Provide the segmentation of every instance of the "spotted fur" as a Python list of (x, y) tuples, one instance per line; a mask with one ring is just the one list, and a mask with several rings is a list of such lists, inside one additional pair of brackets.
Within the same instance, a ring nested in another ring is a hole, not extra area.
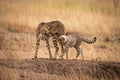
[(64, 50), (61, 56), (62, 59), (64, 55), (64, 53), (66, 53), (66, 57), (68, 60), (68, 50), (70, 47), (74, 47), (76, 50), (77, 54), (75, 58), (76, 60), (79, 56), (81, 52), (82, 58), (84, 60), (83, 52), (81, 48), (80, 47), (80, 46), (82, 42), (83, 41), (87, 43), (91, 44), (95, 42), (96, 42), (96, 38), (95, 36), (93, 40), (89, 40), (83, 37), (78, 34), (64, 34), (66, 35), (61, 35), (58, 40), (64, 47), (64, 49), (62, 50)]
[[(40, 40), (41, 39), (46, 41), (46, 46), (48, 49), (49, 53), (49, 57), (52, 58), (52, 56), (49, 43), (49, 38), (52, 37), (53, 42), (55, 49), (55, 54), (53, 59), (56, 59), (58, 51), (59, 51), (58, 44), (58, 38), (59, 36), (64, 34), (64, 29), (65, 31), (64, 26), (60, 21), (52, 21), (50, 22), (45, 22), (47, 23), (44, 22), (40, 23), (37, 28), (36, 31), (36, 40), (37, 38), (36, 47), (35, 54), (34, 58), (37, 58), (38, 49)], [(62, 46), (61, 47), (63, 50)]]

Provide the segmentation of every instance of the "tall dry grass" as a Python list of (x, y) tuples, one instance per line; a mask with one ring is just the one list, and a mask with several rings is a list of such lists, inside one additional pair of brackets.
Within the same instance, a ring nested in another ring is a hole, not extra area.
[[(3, 26), (12, 27), (13, 30), (13, 28), (22, 27), (19, 29), (20, 28), (16, 29), (21, 31), (24, 30), (25, 27), (32, 27), (36, 28), (39, 23), (43, 21), (48, 22), (46, 21), (58, 20), (62, 21), (66, 28), (66, 30), (70, 31), (73, 30), (73, 26), (74, 27), (74, 31), (77, 31), (82, 33), (102, 35), (110, 35), (119, 35), (120, 26), (119, 23), (120, 15), (119, 17), (120, 9), (119, 11), (120, 6), (118, 6), (117, 13), (118, 14), (116, 18), (115, 14), (115, 10), (114, 7), (113, 0), (103, 0), (99, 1), (95, 0), (88, 1), (90, 0), (74, 0), (76, 1), (68, 0), (50, 0), (52, 1), (44, 0), (45, 1), (39, 0), (34, 0), (36, 1), (30, 0), (25, 0), (27, 1), (21, 0), (10, 0), (12, 1), (6, 0), (2, 0), (0, 4), (1, 9), (0, 10), (1, 14), (0, 15), (0, 21)], [(90, 31), (86, 31), (87, 28)], [(119, 1), (118, 5), (120, 3)]]
[[(119, 25), (120, 18), (120, 14), (119, 16), (120, 10), (120, 1), (118, 1), (118, 3), (117, 7), (115, 7), (114, 2), (114, 0), (99, 0), (101, 1), (94, 0), (88, 1), (90, 0), (73, 0), (75, 1), (69, 0), (50, 0), (52, 1), (47, 0), (41, 1), (43, 0), (34, 0), (36, 1), (30, 0), (25, 0), (27, 1), (21, 0), (1, 0), (0, 3), (0, 33), (1, 31), (0, 38), (0, 49), (15, 50), (19, 51), (23, 50), (23, 52), (29, 50), (27, 49), (33, 50), (30, 52), (34, 53), (36, 39), (35, 41), (35, 30), (37, 26), (40, 22), (46, 22), (56, 20), (60, 20), (65, 26), (66, 32), (71, 31), (77, 32), (84, 35), (86, 37), (90, 39), (94, 36), (98, 37), (97, 38), (97, 42), (93, 45), (87, 45), (83, 43), (82, 45), (86, 56), (87, 56), (86, 59), (88, 59), (92, 57), (95, 59), (111, 60), (116, 60), (116, 62), (119, 58), (119, 54), (120, 48), (119, 49), (120, 35), (120, 23)], [(44, 51), (45, 45), (46, 44), (42, 43), (42, 48), (44, 49), (39, 51), (45, 54), (44, 56), (48, 53)], [(73, 55), (75, 55), (75, 50), (71, 50), (70, 54), (73, 51)], [(108, 58), (107, 56), (109, 52), (112, 55)], [(115, 59), (111, 57), (115, 54)], [(95, 54), (98, 53), (100, 53), (99, 54)]]

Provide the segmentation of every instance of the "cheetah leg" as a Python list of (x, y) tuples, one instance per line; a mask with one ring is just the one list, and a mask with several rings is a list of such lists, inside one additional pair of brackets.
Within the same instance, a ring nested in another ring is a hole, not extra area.
[(62, 59), (63, 59), (64, 53), (61, 53), (63, 54), (59, 57)]
[(79, 57), (80, 53), (80, 48), (76, 48), (77, 56), (76, 54), (76, 59)]
[(76, 59), (79, 57), (80, 53), (80, 48), (77, 47), (75, 48), (77, 53), (75, 60)]
[(61, 59), (63, 59), (64, 54), (66, 53), (66, 59), (68, 59), (68, 48), (65, 48), (65, 50), (63, 50), (63, 52), (61, 56), (60, 55)]
[(39, 47), (40, 43), (39, 45), (40, 39), (40, 37), (37, 37), (36, 47), (35, 52), (34, 58), (37, 59), (37, 55)]
[(49, 58), (52, 59), (52, 56), (49, 43), (49, 40), (46, 40), (46, 46), (49, 52)]
[(84, 60), (83, 52), (81, 48), (76, 48), (77, 53), (76, 58), (76, 60), (79, 56), (81, 52), (82, 58)]
[[(64, 49), (62, 44), (60, 44), (61, 46), (61, 53), (64, 54)], [(60, 55), (61, 59), (63, 59), (62, 54), (61, 57)]]
[(68, 59), (68, 48), (65, 49), (66, 55), (66, 59)]
[(61, 47), (61, 53), (64, 53), (64, 49), (62, 44)]
[(84, 60), (83, 51), (84, 50), (80, 48), (80, 52), (82, 56), (82, 60)]
[(55, 49), (55, 54), (53, 60), (55, 60), (57, 56), (59, 50), (57, 42), (57, 36), (53, 36), (52, 38)]

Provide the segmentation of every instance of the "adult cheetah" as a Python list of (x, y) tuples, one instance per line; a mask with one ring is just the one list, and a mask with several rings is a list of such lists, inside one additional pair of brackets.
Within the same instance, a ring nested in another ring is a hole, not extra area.
[[(36, 48), (34, 58), (37, 58), (37, 56), (39, 45), (40, 39), (47, 41), (46, 42), (46, 47), (48, 48), (49, 54), (50, 59), (56, 59), (58, 51), (59, 51), (58, 44), (58, 37), (64, 34), (64, 29), (65, 31), (64, 25), (59, 21), (53, 21), (49, 22), (44, 23), (46, 22), (44, 22), (40, 23), (37, 28), (36, 31), (36, 41), (37, 39), (36, 44)], [(49, 38), (52, 37), (53, 42), (55, 49), (55, 54), (53, 58), (52, 56), (49, 43)], [(61, 44), (61, 49), (63, 49), (63, 47)]]

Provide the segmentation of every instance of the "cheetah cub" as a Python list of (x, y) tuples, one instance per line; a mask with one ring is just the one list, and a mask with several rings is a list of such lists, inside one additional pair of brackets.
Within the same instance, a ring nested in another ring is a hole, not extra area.
[(83, 41), (89, 44), (91, 44), (95, 42), (96, 42), (96, 37), (93, 38), (93, 40), (89, 40), (83, 37), (77, 33), (78, 34), (65, 34), (60, 36), (58, 40), (60, 44), (62, 44), (64, 48), (62, 52), (62, 55), (60, 56), (62, 60), (64, 55), (66, 52), (66, 59), (68, 59), (68, 50), (70, 47), (74, 47), (76, 50), (77, 54), (75, 58), (76, 59), (77, 59), (81, 52), (82, 58), (84, 60), (83, 52), (81, 48), (80, 47), (80, 46), (82, 42)]

